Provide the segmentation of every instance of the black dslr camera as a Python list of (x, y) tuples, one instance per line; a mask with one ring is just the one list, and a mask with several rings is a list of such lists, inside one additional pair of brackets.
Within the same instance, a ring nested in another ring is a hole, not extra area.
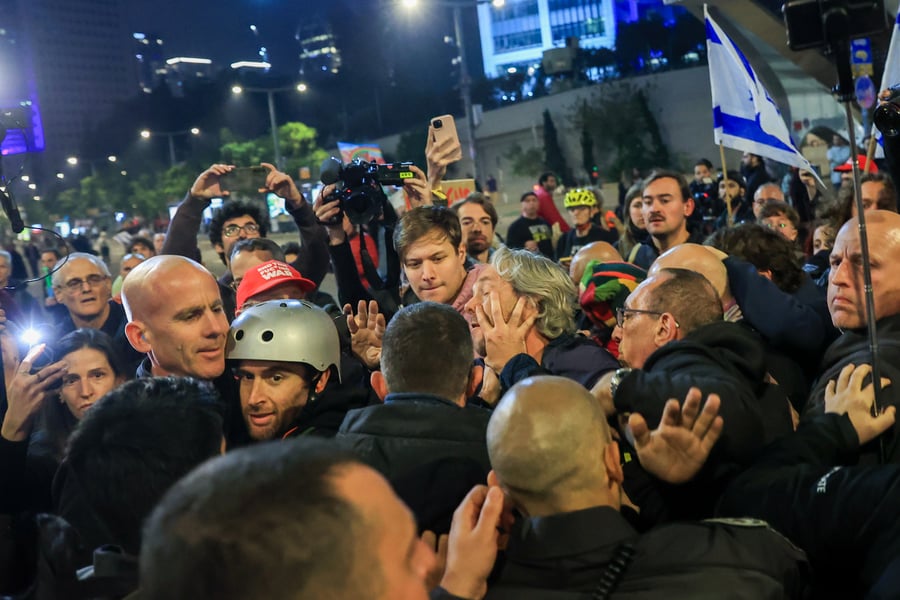
[(366, 224), (382, 214), (383, 206), (387, 199), (381, 185), (402, 185), (406, 180), (415, 177), (410, 167), (414, 163), (406, 162), (382, 164), (356, 159), (346, 165), (336, 158), (330, 157), (323, 162), (321, 168), (321, 182), (326, 185), (335, 184), (335, 191), (325, 199), (329, 201), (339, 199), (341, 211), (331, 220), (330, 224), (340, 223), (344, 212), (353, 225)]
[(896, 85), (889, 88), (891, 95), (874, 110), (873, 119), (875, 125), (884, 136), (889, 137), (894, 137), (900, 134), (900, 85)]

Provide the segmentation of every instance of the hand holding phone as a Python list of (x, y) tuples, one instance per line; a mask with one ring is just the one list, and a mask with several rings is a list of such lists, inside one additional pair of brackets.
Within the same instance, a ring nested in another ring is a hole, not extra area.
[(442, 115), (431, 119), (429, 127), (429, 136), (430, 148), (440, 152), (447, 164), (460, 160), (462, 157), (462, 150), (457, 131), (454, 118), (450, 115)]
[(238, 167), (220, 176), (220, 184), (223, 190), (233, 193), (242, 193), (250, 195), (261, 193), (260, 190), (265, 190), (267, 177), (269, 170), (262, 166), (255, 166), (251, 167)]

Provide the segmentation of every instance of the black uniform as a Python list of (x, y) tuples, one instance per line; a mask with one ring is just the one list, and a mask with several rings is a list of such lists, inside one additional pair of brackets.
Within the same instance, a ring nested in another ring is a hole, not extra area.
[[(546, 600), (588, 598), (597, 590), (614, 591), (611, 596), (618, 599), (705, 598), (757, 599), (764, 598), (801, 598), (807, 586), (807, 564), (803, 553), (761, 522), (739, 524), (716, 522), (680, 523), (660, 527), (640, 535), (617, 510), (607, 505), (579, 511), (527, 519), (513, 530), (498, 579), (489, 585), (487, 600)], [(603, 588), (601, 580), (612, 572), (611, 563), (616, 563), (622, 572), (619, 582)]]
[(817, 598), (861, 598), (900, 555), (900, 522), (897, 518), (897, 508), (900, 504), (900, 465), (850, 466), (857, 460), (859, 448), (857, 435), (847, 415), (826, 414), (804, 422), (795, 434), (781, 439), (771, 445), (754, 465), (731, 482), (718, 507), (718, 514), (726, 516), (746, 516), (764, 519), (808, 553), (811, 564), (816, 573)]

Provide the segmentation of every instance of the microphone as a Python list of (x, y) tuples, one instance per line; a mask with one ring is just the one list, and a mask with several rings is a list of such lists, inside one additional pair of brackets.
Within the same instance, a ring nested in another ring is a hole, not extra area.
[(5, 187), (0, 187), (0, 205), (2, 205), (3, 212), (6, 214), (10, 221), (12, 229), (14, 233), (19, 233), (23, 231), (25, 226), (17, 207), (11, 196), (10, 196)]

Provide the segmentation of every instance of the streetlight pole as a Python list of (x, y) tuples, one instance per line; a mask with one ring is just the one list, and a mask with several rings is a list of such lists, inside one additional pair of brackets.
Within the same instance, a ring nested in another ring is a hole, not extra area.
[(462, 29), (461, 7), (459, 3), (454, 3), (452, 7), (453, 13), (456, 44), (459, 52), (460, 66), (460, 93), (464, 108), (468, 141), (468, 152), (473, 168), (473, 177), (478, 181), (478, 166), (476, 154), (474, 117), (472, 108), (471, 89), (471, 83), (467, 65), (465, 44)]
[(274, 150), (274, 158), (276, 167), (280, 170), (284, 169), (280, 146), (274, 98), (276, 93), (293, 90), (300, 93), (307, 92), (307, 87), (305, 83), (300, 83), (295, 86), (270, 88), (244, 87), (240, 85), (233, 85), (232, 92), (237, 95), (244, 92), (259, 93), (265, 93), (267, 97), (267, 101), (271, 132)]
[[(471, 94), (471, 80), (468, 69), (465, 42), (462, 24), (462, 7), (472, 7), (476, 8), (480, 5), (490, 3), (496, 8), (504, 6), (504, 0), (434, 0), (435, 4), (451, 7), (453, 12), (455, 43), (458, 50), (460, 82), (460, 93), (465, 115), (469, 158), (472, 162), (473, 176), (477, 181), (479, 169), (476, 152), (475, 129), (474, 117)], [(416, 0), (402, 0), (403, 4), (408, 7), (416, 5)]]
[(273, 142), (275, 163), (279, 170), (283, 170), (282, 158), (281, 156), (278, 131), (275, 111), (274, 96), (274, 90), (267, 90), (268, 109)]
[(140, 135), (143, 139), (148, 139), (153, 135), (165, 136), (167, 138), (170, 162), (170, 166), (174, 167), (177, 163), (174, 140), (175, 136), (191, 134), (196, 136), (200, 134), (200, 130), (194, 126), (193, 128), (186, 130), (170, 132), (164, 132), (152, 131), (147, 129), (141, 130)]

